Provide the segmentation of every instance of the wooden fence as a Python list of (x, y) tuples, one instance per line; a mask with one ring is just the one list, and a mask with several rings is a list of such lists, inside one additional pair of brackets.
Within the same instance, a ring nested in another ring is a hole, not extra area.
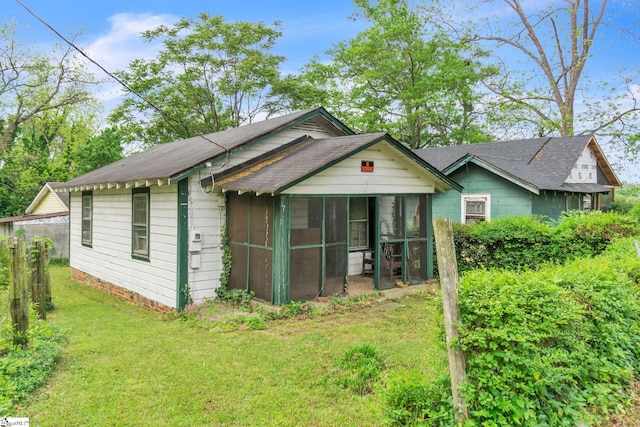
[(28, 344), (27, 332), (29, 327), (29, 308), (30, 296), (36, 310), (41, 319), (46, 319), (46, 308), (51, 302), (51, 292), (48, 266), (49, 258), (48, 249), (45, 241), (41, 239), (33, 239), (27, 251), (24, 240), (17, 237), (11, 237), (7, 239), (9, 271), (9, 293), (11, 317), (13, 328), (13, 337), (14, 343), (24, 345)]

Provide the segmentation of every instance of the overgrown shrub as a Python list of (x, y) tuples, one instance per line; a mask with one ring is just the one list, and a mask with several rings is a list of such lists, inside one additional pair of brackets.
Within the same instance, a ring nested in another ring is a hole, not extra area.
[(478, 268), (496, 268), (519, 269), (541, 264), (549, 260), (550, 247), (553, 241), (551, 227), (539, 217), (529, 216), (514, 216), (497, 219), (490, 222), (483, 222), (473, 225), (456, 225), (455, 230), (455, 240), (459, 261), (462, 271)]
[(529, 216), (507, 217), (471, 225), (454, 224), (454, 235), (459, 271), (463, 272), (480, 268), (488, 269), (495, 268), (518, 270), (526, 268), (537, 268), (548, 263), (562, 263), (572, 258), (597, 255), (616, 239), (640, 234), (640, 207), (636, 217), (632, 214), (624, 215), (614, 212), (572, 212), (563, 215), (555, 225), (544, 221), (542, 217)]
[(389, 380), (384, 391), (385, 410), (386, 418), (390, 425), (397, 426), (450, 426), (455, 425), (449, 376), (443, 376), (435, 380), (426, 381), (414, 372), (404, 373), (397, 374)]
[(63, 336), (62, 330), (40, 319), (33, 309), (31, 309), (28, 334), (29, 345), (25, 347), (13, 344), (12, 327), (9, 319), (5, 315), (0, 315), (0, 415), (5, 416), (12, 414), (12, 405), (21, 401), (44, 382), (46, 378), (55, 367), (61, 353)]
[(628, 388), (633, 375), (638, 372), (640, 356), (640, 306), (638, 302), (640, 261), (626, 242), (597, 258), (572, 261), (563, 266), (550, 265), (538, 271), (511, 272), (507, 271), (475, 271), (467, 273), (462, 279), (460, 294), (461, 335), (460, 342), (467, 356), (467, 382), (463, 388), (473, 425), (533, 425), (573, 426), (585, 422), (597, 421), (601, 416), (616, 409), (626, 397), (624, 390)]
[(640, 219), (629, 215), (624, 215), (614, 212), (593, 211), (588, 213), (582, 212), (574, 212), (563, 215), (554, 230), (555, 239), (558, 246), (573, 257), (588, 256), (593, 256), (602, 252), (613, 240), (640, 234)]

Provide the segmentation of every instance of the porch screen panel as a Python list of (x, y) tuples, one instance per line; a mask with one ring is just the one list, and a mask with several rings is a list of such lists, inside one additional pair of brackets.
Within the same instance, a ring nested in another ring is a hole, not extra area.
[(325, 215), (325, 279), (323, 293), (324, 296), (330, 296), (334, 294), (344, 292), (344, 285), (348, 267), (347, 230), (348, 223), (347, 210), (347, 198), (326, 198)]
[(411, 241), (408, 243), (407, 266), (408, 270), (407, 277), (407, 281), (410, 283), (424, 282), (427, 278), (427, 241)]
[(290, 246), (304, 246), (321, 244), (322, 234), (321, 236), (322, 218), (322, 198), (293, 198), (291, 201), (291, 237)]
[(264, 196), (251, 197), (250, 222), (250, 244), (267, 247), (272, 247), (273, 213), (273, 201), (272, 197)]
[(249, 273), (249, 291), (254, 291), (256, 298), (271, 302), (272, 296), (272, 251), (265, 249), (252, 247), (249, 249), (250, 253), (249, 260), (250, 260)]
[(379, 283), (381, 289), (391, 288), (395, 286), (396, 281), (402, 281), (403, 269), (402, 271), (403, 262), (404, 242), (384, 242), (380, 244), (380, 279)]
[(406, 209), (405, 226), (406, 234), (408, 238), (427, 238), (426, 197), (424, 196), (405, 196)]
[(297, 301), (311, 300), (318, 296), (320, 291), (322, 247), (313, 248), (293, 249), (290, 252), (290, 300)]
[(246, 290), (247, 288), (247, 273), (248, 251), (248, 247), (245, 245), (230, 244), (230, 247), (232, 259), (231, 273), (229, 279), (228, 288)]
[(383, 240), (404, 239), (404, 198), (401, 196), (382, 196), (380, 199), (380, 238)]
[(249, 196), (238, 196), (234, 195), (229, 197), (228, 203), (227, 228), (230, 242), (239, 242), (246, 243), (248, 240), (250, 199)]

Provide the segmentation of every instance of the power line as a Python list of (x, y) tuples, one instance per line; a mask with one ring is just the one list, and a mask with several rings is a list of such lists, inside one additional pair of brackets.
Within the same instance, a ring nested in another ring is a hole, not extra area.
[[(48, 23), (41, 18), (19, 0), (14, 0), (36, 19), (44, 25), (56, 35), (71, 47), (92, 63), (127, 90), (135, 95), (150, 106), (168, 120), (177, 124), (189, 134), (195, 133), (180, 120), (167, 113), (151, 101), (147, 99), (140, 93), (132, 88), (125, 82), (109, 71), (96, 61), (90, 57), (82, 50), (64, 36)], [(197, 134), (195, 136), (199, 137), (217, 146), (225, 151), (227, 159), (230, 153), (228, 149), (222, 145), (210, 139), (203, 134)]]

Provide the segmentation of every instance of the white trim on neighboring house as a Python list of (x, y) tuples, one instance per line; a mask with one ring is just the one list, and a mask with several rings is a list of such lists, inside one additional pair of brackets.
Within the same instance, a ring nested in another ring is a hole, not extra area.
[[(467, 217), (471, 216), (480, 221), (490, 221), (491, 217), (491, 194), (461, 194), (461, 223), (466, 224), (470, 223)], [(477, 209), (477, 212), (467, 214), (467, 202), (478, 202), (476, 205), (478, 208), (482, 206), (482, 202), (484, 202), (484, 212), (481, 212), (481, 209)]]

